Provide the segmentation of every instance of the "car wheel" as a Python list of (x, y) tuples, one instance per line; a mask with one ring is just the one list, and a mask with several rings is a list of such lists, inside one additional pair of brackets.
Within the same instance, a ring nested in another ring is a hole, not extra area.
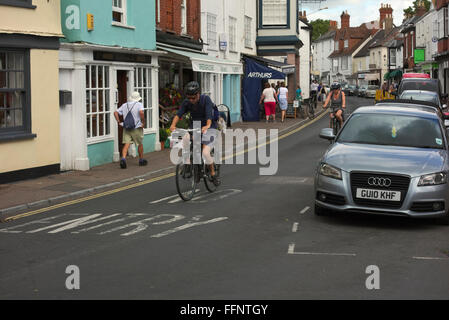
[(315, 208), (314, 211), (316, 216), (325, 216), (329, 214), (329, 210), (323, 208), (318, 206), (318, 205), (315, 204)]

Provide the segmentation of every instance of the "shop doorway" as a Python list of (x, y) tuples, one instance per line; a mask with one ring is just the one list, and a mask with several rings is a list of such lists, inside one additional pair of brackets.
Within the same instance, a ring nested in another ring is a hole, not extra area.
[[(128, 83), (129, 79), (128, 75), (128, 71), (124, 70), (117, 70), (117, 89), (118, 95), (117, 100), (118, 98), (117, 108), (120, 108), (123, 104), (127, 102), (128, 96)], [(119, 151), (120, 157), (122, 156), (123, 142), (123, 127), (119, 125), (118, 126), (118, 137)], [(124, 120), (122, 116), (121, 117), (121, 123)]]

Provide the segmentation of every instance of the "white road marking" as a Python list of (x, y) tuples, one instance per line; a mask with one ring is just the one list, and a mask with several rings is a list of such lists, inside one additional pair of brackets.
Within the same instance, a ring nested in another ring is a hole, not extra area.
[(306, 207), (299, 213), (301, 214), (305, 214), (310, 208), (311, 207)]
[[(167, 197), (151, 202), (149, 203), (151, 204), (155, 204), (166, 201), (172, 199), (179, 197), (179, 195), (177, 194), (175, 195), (174, 195)], [(197, 189), (196, 191), (195, 189), (195, 192), (199, 192), (200, 190), (201, 189)]]
[(420, 260), (436, 260), (445, 261), (449, 261), (449, 258), (445, 258), (433, 257), (413, 257), (413, 259)]
[(22, 233), (23, 231), (24, 230), (21, 231), (13, 230), (22, 227), (31, 225), (36, 224), (40, 224), (49, 223), (49, 221), (64, 216), (66, 216), (66, 214), (60, 214), (62, 215), (58, 215), (51, 217), (49, 217), (42, 219), (37, 220), (22, 224), (13, 227), (2, 229), (0, 229), (0, 232), (11, 233)]
[(153, 238), (159, 238), (181, 231), (197, 226), (209, 224), (223, 221), (228, 219), (228, 217), (222, 217), (206, 221), (200, 222), (199, 221), (202, 216), (196, 216), (190, 221), (186, 224), (167, 231), (151, 236)]
[(299, 223), (294, 223), (293, 225), (292, 232), (295, 233), (296, 233), (298, 229)]
[(172, 223), (181, 220), (185, 218), (185, 217), (181, 215), (169, 214), (161, 214), (155, 216), (121, 226), (99, 233), (99, 235), (102, 235), (129, 228), (134, 226), (134, 229), (128, 232), (121, 234), (121, 236), (128, 236), (136, 234), (145, 230), (150, 226), (144, 222), (149, 222), (155, 220), (159, 218), (168, 218), (170, 219), (159, 222), (151, 223), (154, 225), (160, 225)]
[[(94, 215), (90, 215), (80, 218), (71, 220), (41, 228), (34, 230), (26, 232), (29, 233), (35, 233), (46, 230), (61, 226), (65, 226), (49, 232), (53, 234), (56, 233), (64, 231), (68, 229), (76, 228), (77, 227), (85, 224), (91, 219), (101, 216), (103, 214), (92, 214)], [(96, 221), (98, 220), (93, 220)]]
[(295, 244), (291, 244), (289, 245), (288, 254), (297, 255), (303, 255), (322, 256), (348, 256), (355, 257), (356, 255), (357, 254), (345, 253), (321, 253), (303, 252), (296, 252), (294, 251), (295, 247)]

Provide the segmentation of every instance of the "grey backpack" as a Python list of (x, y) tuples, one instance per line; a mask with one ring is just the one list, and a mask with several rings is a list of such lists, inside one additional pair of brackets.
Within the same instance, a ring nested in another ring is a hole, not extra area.
[(136, 104), (136, 102), (132, 107), (130, 110), (128, 105), (127, 103), (128, 108), (128, 112), (124, 120), (124, 122), (123, 127), (128, 130), (130, 130), (135, 129), (135, 125), (136, 126), (134, 118), (131, 111), (133, 111), (132, 110)]

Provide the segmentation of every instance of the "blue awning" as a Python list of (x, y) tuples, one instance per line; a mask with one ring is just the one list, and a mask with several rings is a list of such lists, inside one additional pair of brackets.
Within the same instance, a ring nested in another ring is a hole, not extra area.
[(263, 82), (265, 82), (269, 79), (276, 79), (283, 80), (287, 77), (285, 74), (276, 70), (260, 64), (249, 58), (245, 58), (245, 77), (243, 83), (243, 110), (242, 117), (244, 121), (260, 121), (260, 107), (259, 102), (261, 95)]
[(287, 77), (284, 73), (260, 64), (251, 59), (246, 58), (244, 59), (246, 67), (245, 73), (245, 77), (249, 79), (284, 79)]

